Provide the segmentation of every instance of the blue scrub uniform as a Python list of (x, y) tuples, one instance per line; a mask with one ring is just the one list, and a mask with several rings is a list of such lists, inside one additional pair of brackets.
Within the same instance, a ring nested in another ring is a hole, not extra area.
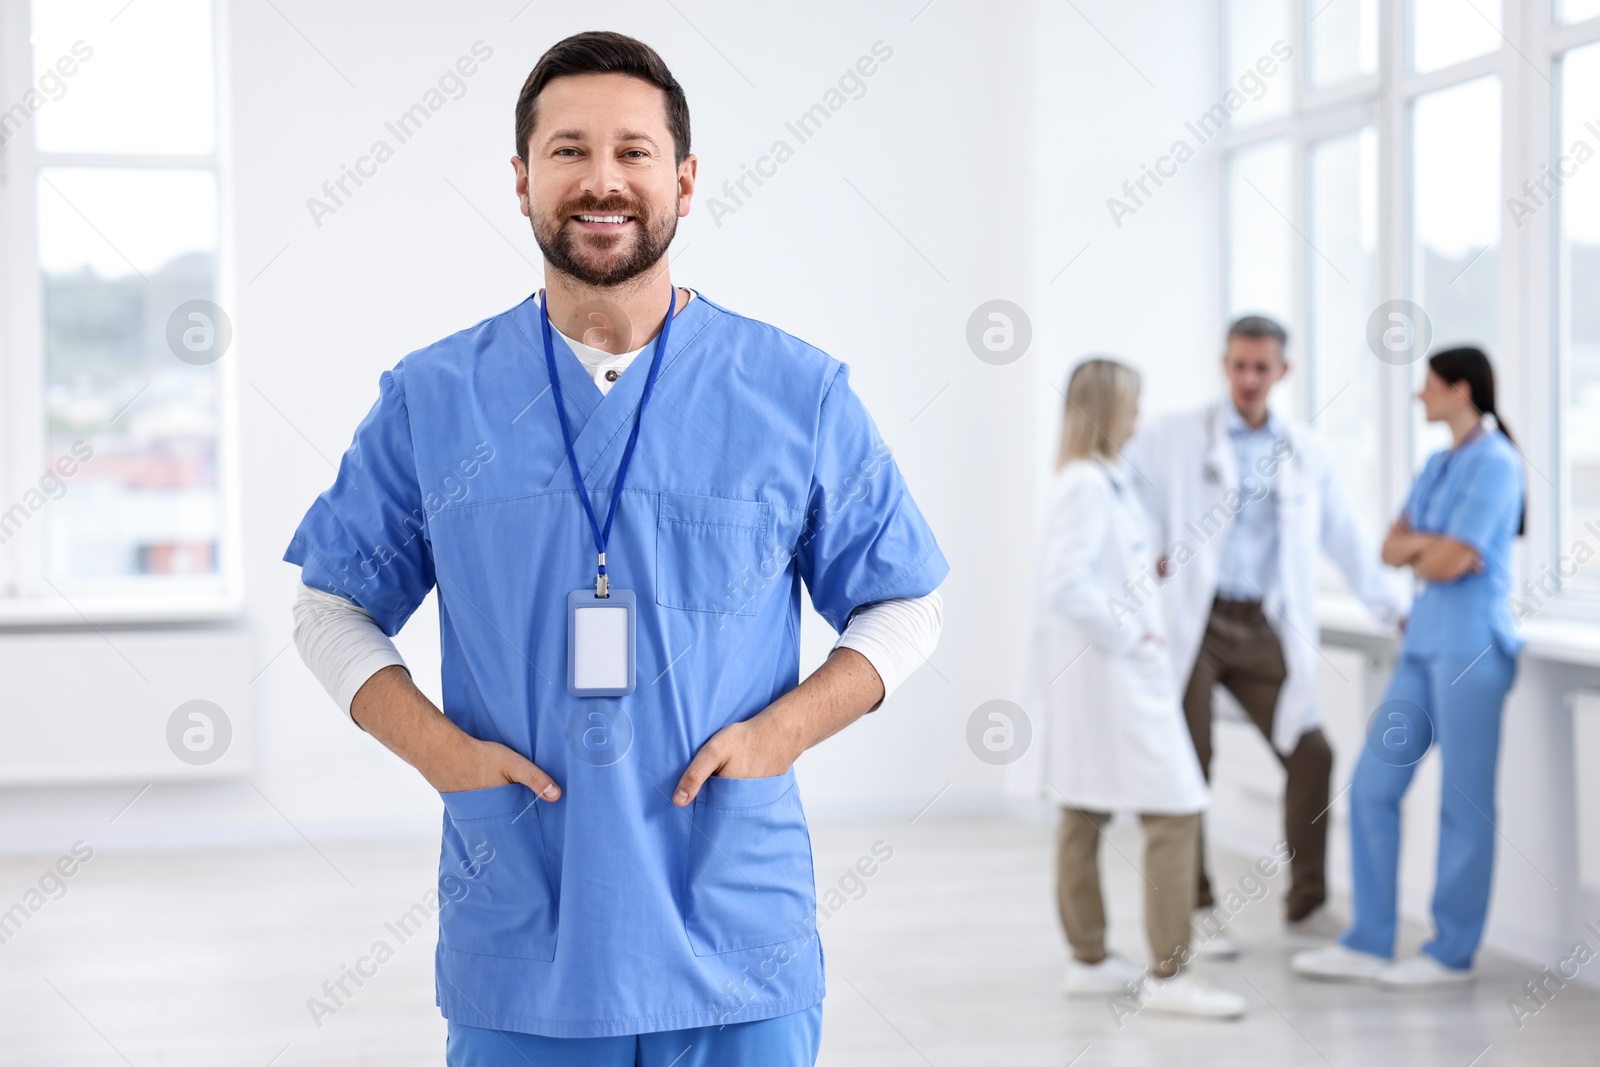
[(798, 1012), (760, 1021), (606, 1038), (553, 1038), (450, 1024), (446, 1056), (448, 1067), (698, 1067), (813, 1067), (820, 1047), (822, 1004)]
[[(691, 807), (678, 809), (669, 798), (693, 755), (721, 727), (748, 718), (797, 685), (801, 588), (836, 631), (864, 604), (933, 592), (949, 568), (842, 364), (809, 345), (697, 295), (677, 314), (619, 505), (606, 559), (612, 586), (637, 596), (637, 689), (625, 697), (574, 697), (566, 690), (568, 593), (595, 587), (595, 548), (567, 459), (542, 350), (539, 311), (534, 299), (406, 357), (380, 377), (380, 396), (358, 428), (333, 485), (312, 504), (283, 557), (302, 566), (304, 583), (355, 601), (393, 636), (433, 588), (438, 587), (444, 712), (469, 735), (508, 745), (545, 769), (565, 790), (558, 803), (537, 803), (522, 784), (444, 794), (436, 1000), (452, 1025), (563, 1038), (604, 1038), (747, 1022), (806, 1012), (825, 995), (809, 834), (792, 770), (771, 778), (710, 778)], [(557, 363), (580, 469), (602, 515), (646, 380), (648, 351), (603, 396), (557, 333)]]
[(1432, 907), (1435, 935), (1421, 950), (1449, 968), (1469, 969), (1483, 932), (1490, 894), (1496, 836), (1495, 787), (1503, 703), (1516, 675), (1516, 657), (1522, 646), (1508, 603), (1511, 586), (1510, 555), (1525, 497), (1521, 459), (1504, 435), (1496, 431), (1431, 456), (1415, 483), (1402, 512), (1415, 531), (1449, 536), (1475, 548), (1483, 568), (1449, 582), (1427, 583), (1414, 602), (1393, 677), (1373, 722), (1351, 786), (1351, 839), (1355, 922), (1340, 940), (1346, 947), (1387, 958), (1393, 955), (1396, 925), (1401, 800), (1413, 777), (1416, 764), (1435, 742), (1440, 748), (1443, 778), (1436, 881)]

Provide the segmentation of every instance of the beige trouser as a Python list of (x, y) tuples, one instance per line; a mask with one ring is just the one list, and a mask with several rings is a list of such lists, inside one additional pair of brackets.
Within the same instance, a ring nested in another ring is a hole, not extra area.
[[(1177, 972), (1188, 959), (1191, 913), (1194, 907), (1200, 814), (1166, 815), (1145, 813), (1140, 815), (1146, 843), (1144, 864), (1146, 929), (1157, 975), (1166, 978)], [(1098, 864), (1101, 830), (1111, 817), (1106, 813), (1063, 807), (1058, 836), (1057, 863), (1057, 893), (1060, 918), (1076, 959), (1094, 964), (1104, 958), (1106, 920)]]

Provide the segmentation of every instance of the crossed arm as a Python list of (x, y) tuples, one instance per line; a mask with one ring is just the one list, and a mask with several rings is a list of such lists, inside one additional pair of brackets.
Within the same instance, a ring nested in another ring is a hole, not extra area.
[(1440, 582), (1453, 581), (1470, 572), (1482, 571), (1482, 563), (1476, 549), (1462, 541), (1443, 535), (1420, 533), (1411, 528), (1403, 514), (1391, 527), (1382, 547), (1383, 562), (1391, 566), (1409, 566), (1417, 576), (1429, 581)]

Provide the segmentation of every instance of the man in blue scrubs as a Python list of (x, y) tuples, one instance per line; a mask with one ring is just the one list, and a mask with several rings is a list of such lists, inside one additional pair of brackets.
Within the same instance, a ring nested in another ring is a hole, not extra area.
[[(434, 587), (439, 598), (444, 706), (437, 709), (396, 665), (372, 673), (349, 703), (355, 722), (418, 769), (444, 797), (437, 988), (453, 1064), (797, 1065), (815, 1062), (824, 989), (809, 837), (791, 766), (802, 752), (879, 704), (887, 684), (865, 654), (840, 646), (802, 683), (797, 676), (801, 583), (821, 616), (842, 632), (864, 611), (932, 596), (949, 567), (840, 362), (773, 327), (741, 316), (669, 280), (666, 250), (695, 190), (686, 99), (658, 55), (636, 40), (608, 33), (569, 37), (540, 58), (517, 103), (516, 191), (546, 260), (545, 293), (406, 357), (387, 373), (332, 486), (311, 506), (285, 554), (311, 589), (335, 595), (392, 637)], [(568, 338), (585, 352), (637, 349), (636, 367), (586, 368)]]

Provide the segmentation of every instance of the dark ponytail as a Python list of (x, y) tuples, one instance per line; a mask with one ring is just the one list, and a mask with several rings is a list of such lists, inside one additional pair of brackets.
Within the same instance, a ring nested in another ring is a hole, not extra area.
[[(1429, 357), (1429, 369), (1447, 384), (1452, 386), (1464, 381), (1469, 385), (1469, 401), (1480, 415), (1492, 415), (1500, 432), (1515, 446), (1515, 441), (1511, 432), (1496, 410), (1496, 396), (1494, 372), (1487, 356), (1481, 349), (1470, 346), (1459, 346), (1438, 352)], [(1517, 531), (1519, 536), (1525, 532), (1526, 502), (1524, 497)]]

